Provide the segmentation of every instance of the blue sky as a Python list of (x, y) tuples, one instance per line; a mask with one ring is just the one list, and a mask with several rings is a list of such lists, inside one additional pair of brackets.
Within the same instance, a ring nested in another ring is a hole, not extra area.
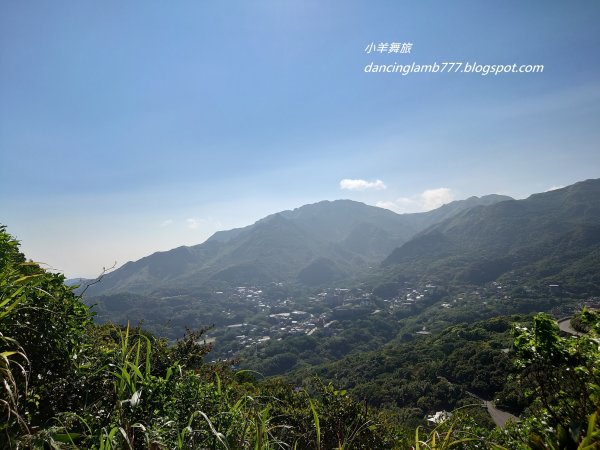
[[(349, 198), (401, 212), (423, 211), (450, 200), (491, 193), (504, 193), (518, 198), (600, 175), (600, 2), (589, 0), (572, 5), (565, 2), (397, 1), (260, 1), (2, 2), (0, 9), (0, 221), (21, 240), (27, 256), (73, 276), (92, 276), (117, 261), (117, 266), (159, 250), (200, 243), (216, 230), (246, 225), (270, 213), (325, 199)], [(371, 64), (428, 64), (450, 62), (489, 64), (544, 64), (544, 73), (484, 75), (472, 73), (364, 73), (364, 66)], [(412, 43), (411, 54), (366, 54), (366, 46), (383, 42)]]

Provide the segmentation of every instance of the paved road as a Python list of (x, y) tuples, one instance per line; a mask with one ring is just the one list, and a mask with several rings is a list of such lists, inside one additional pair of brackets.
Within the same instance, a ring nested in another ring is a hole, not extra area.
[[(501, 428), (504, 428), (506, 424), (509, 421), (519, 422), (519, 418), (505, 411), (500, 410), (494, 406), (493, 402), (485, 400), (469, 392), (470, 395), (483, 402), (483, 403), (495, 424)], [(556, 322), (561, 330), (572, 335), (579, 336), (583, 334), (577, 331), (570, 325), (571, 317), (567, 318)]]
[(514, 416), (514, 415), (504, 411), (498, 409), (494, 406), (492, 402), (484, 400), (484, 404), (487, 408), (488, 412), (497, 426), (501, 428), (504, 428), (506, 424), (509, 420), (515, 422), (519, 421), (518, 417)]
[(572, 318), (570, 317), (568, 318), (559, 320), (557, 323), (561, 331), (563, 331), (569, 334), (577, 336), (582, 336), (580, 335), (584, 334), (577, 331), (572, 327), (570, 322)]
[(483, 399), (472, 393), (467, 391), (467, 394), (483, 402), (483, 403), (494, 422), (499, 428), (504, 428), (506, 424), (509, 420), (514, 422), (518, 422), (519, 418), (510, 413), (503, 411), (499, 409), (494, 406), (493, 402)]

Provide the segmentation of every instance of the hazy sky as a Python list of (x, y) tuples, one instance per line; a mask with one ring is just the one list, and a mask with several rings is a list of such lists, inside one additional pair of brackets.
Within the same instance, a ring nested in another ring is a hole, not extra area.
[[(404, 212), (427, 210), (449, 200), (498, 192), (519, 197), (600, 175), (600, 1), (553, 1), (360, 1), (339, 0), (62, 2), (55, 1), (9, 1), (0, 3), (0, 222), (19, 238), (27, 256), (73, 276), (93, 276), (115, 261), (120, 265), (158, 250), (200, 243), (216, 230), (246, 225), (270, 213), (325, 199), (348, 198)], [(444, 63), (544, 65), (543, 73), (508, 73), (483, 75), (476, 73), (365, 73), (364, 67), (372, 62), (378, 65)], [(410, 53), (366, 52), (378, 44), (411, 43)]]

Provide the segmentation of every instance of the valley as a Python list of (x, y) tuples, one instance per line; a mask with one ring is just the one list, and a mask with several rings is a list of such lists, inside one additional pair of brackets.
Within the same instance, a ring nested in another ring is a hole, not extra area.
[[(68, 281), (26, 262), (9, 236), (5, 234), (5, 289), (4, 332), (24, 342), (23, 354), (32, 355), (35, 372), (46, 366), (53, 369), (32, 379), (32, 389), (53, 401), (37, 409), (45, 421), (80, 402), (88, 417), (100, 423), (113, 398), (107, 387), (116, 386), (117, 416), (126, 403), (133, 414), (153, 414), (168, 405), (188, 405), (177, 420), (195, 422), (199, 404), (216, 419), (224, 415), (241, 414), (247, 420), (260, 412), (268, 421), (295, 429), (295, 439), (311, 448), (313, 428), (324, 426), (328, 435), (361, 436), (363, 448), (407, 447), (412, 431), (424, 427), (432, 434), (440, 427), (476, 428), (479, 442), (515, 442), (510, 432), (522, 436), (528, 424), (539, 428), (536, 411), (550, 411), (577, 397), (579, 421), (586, 420), (595, 404), (585, 393), (594, 386), (597, 357), (593, 345), (600, 302), (600, 180), (589, 180), (521, 200), (489, 196), (451, 203), (428, 213), (402, 215), (350, 201), (323, 202), (277, 213), (244, 228), (219, 232), (200, 245), (156, 253), (126, 264), (94, 280)], [(54, 356), (41, 352), (30, 321), (55, 341)], [(569, 379), (569, 398), (554, 389), (538, 390), (548, 375), (556, 386)], [(70, 387), (78, 396), (53, 398), (69, 378), (79, 385)], [(346, 414), (348, 429), (329, 415)], [(52, 307), (22, 306), (43, 300)], [(194, 436), (209, 439), (210, 428)], [(57, 365), (52, 362), (68, 359), (74, 363)], [(505, 419), (518, 417), (519, 423), (507, 424)], [(136, 409), (141, 397), (146, 412)], [(572, 415), (556, 410), (558, 419)], [(542, 428), (535, 432), (551, 440)], [(234, 427), (226, 431), (233, 440)]]

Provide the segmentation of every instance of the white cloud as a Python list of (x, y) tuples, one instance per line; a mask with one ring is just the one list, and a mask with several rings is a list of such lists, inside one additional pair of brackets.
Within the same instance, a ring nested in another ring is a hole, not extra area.
[(378, 179), (374, 181), (368, 181), (360, 179), (342, 179), (339, 184), (341, 189), (350, 190), (363, 191), (368, 189), (379, 190), (384, 190), (388, 188), (382, 181)]
[(427, 211), (438, 208), (444, 204), (451, 202), (454, 198), (454, 197), (449, 188), (438, 188), (434, 189), (426, 190), (420, 195), (423, 202), (423, 207), (425, 211)]
[(554, 186), (553, 186), (547, 189), (546, 192), (548, 192), (559, 189), (566, 187), (563, 185), (556, 185)]
[(393, 201), (383, 201), (377, 202), (376, 206), (388, 209), (398, 213), (408, 213), (423, 212), (438, 208), (439, 207), (454, 200), (454, 195), (449, 188), (437, 188), (435, 189), (429, 189), (424, 191), (420, 194), (410, 197), (400, 197)]
[(166, 227), (172, 224), (173, 224), (173, 220), (172, 219), (168, 219), (164, 221), (160, 224), (160, 227)]

